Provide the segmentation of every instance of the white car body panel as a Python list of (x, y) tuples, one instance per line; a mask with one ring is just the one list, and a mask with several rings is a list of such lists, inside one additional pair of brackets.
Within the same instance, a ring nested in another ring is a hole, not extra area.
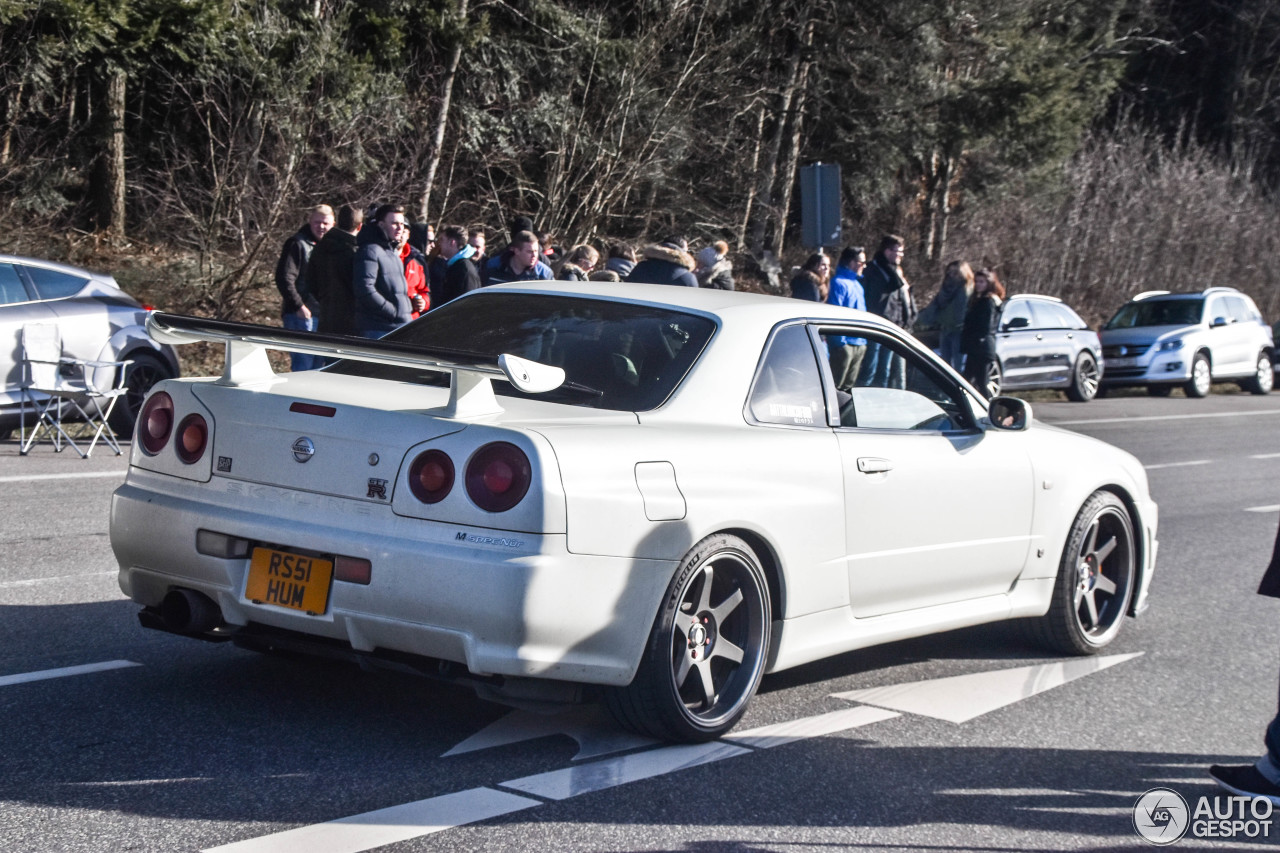
[[(1081, 505), (1097, 489), (1112, 489), (1132, 508), (1140, 547), (1135, 611), (1143, 607), (1154, 566), (1157, 511), (1141, 467), (1129, 454), (1090, 439), (1035, 423), (1027, 430), (910, 431), (815, 425), (797, 428), (753, 422), (744, 411), (765, 342), (775, 325), (806, 319), (890, 335), (952, 377), (936, 358), (877, 317), (828, 306), (764, 296), (657, 286), (554, 283), (498, 286), (461, 299), (493, 298), (502, 293), (546, 294), (660, 305), (713, 318), (718, 327), (690, 372), (661, 406), (638, 414), (498, 395), (501, 411), (467, 417), (449, 409), (448, 388), (320, 372), (270, 376), (248, 370), (219, 380), (171, 380), (157, 387), (172, 396), (177, 419), (196, 411), (209, 420), (211, 444), (197, 464), (183, 464), (168, 448), (152, 456), (135, 440), (128, 479), (113, 498), (111, 534), (124, 594), (152, 609), (177, 587), (213, 598), (228, 626), (262, 625), (339, 642), (359, 652), (386, 650), (464, 664), (472, 673), (615, 685), (630, 683), (675, 568), (694, 545), (714, 533), (731, 532), (750, 543), (771, 576), (775, 609), (770, 671), (864, 646), (1004, 618), (1045, 613), (1069, 529)], [(254, 543), (371, 560), (371, 583), (333, 582), (327, 613), (313, 615), (245, 598), (249, 559), (198, 555), (194, 546), (197, 530), (210, 530)], [(445, 450), (461, 470), (469, 453), (492, 440), (515, 444), (528, 456), (535, 485), (523, 502), (502, 514), (481, 510), (458, 488), (436, 504), (417, 501), (407, 485), (410, 463), (425, 446)], [(295, 461), (290, 445), (304, 435), (316, 445), (308, 462)], [(333, 408), (333, 415), (313, 416), (289, 411), (299, 401)], [(958, 393), (981, 415), (977, 393), (956, 378)], [(860, 470), (865, 459), (891, 461), (888, 470)]]

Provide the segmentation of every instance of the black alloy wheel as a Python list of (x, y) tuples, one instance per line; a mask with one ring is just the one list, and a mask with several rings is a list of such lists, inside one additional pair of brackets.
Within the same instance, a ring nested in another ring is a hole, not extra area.
[(1029, 633), (1037, 641), (1063, 654), (1084, 655), (1094, 654), (1112, 642), (1118, 634), (1135, 589), (1137, 559), (1133, 521), (1125, 504), (1111, 492), (1098, 490), (1082, 506), (1068, 534), (1049, 610), (1045, 616), (1024, 621)]
[(744, 714), (763, 674), (771, 632), (771, 605), (768, 584), (758, 559), (746, 543), (734, 536), (719, 533), (703, 540), (685, 557), (672, 580), (654, 624), (637, 674), (629, 686), (608, 692), (606, 701), (610, 711), (622, 725), (644, 735), (672, 741), (705, 743), (729, 731)]

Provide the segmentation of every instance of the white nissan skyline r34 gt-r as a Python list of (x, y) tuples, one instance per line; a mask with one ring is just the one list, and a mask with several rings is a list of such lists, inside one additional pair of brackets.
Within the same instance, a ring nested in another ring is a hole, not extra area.
[[(1089, 654), (1107, 645), (1144, 606), (1155, 563), (1157, 512), (1139, 461), (1108, 444), (1033, 422), (1029, 406), (1012, 397), (986, 402), (952, 370), (892, 324), (862, 312), (762, 295), (650, 285), (540, 282), (489, 287), (451, 302), (376, 342), (155, 313), (148, 328), (160, 343), (225, 342), (227, 363), (220, 378), (161, 381), (146, 401), (135, 435), (128, 478), (112, 497), (111, 538), (123, 591), (142, 606), (144, 626), (250, 647), (335, 655), (470, 682), (486, 695), (542, 701), (572, 699), (594, 684), (620, 724), (651, 736), (688, 742), (716, 738), (739, 721), (764, 674), (873, 644), (1002, 619), (1022, 619), (1032, 635), (1062, 653)], [(906, 361), (906, 387), (834, 387), (827, 351), (857, 339)], [(267, 349), (295, 350), (340, 359), (324, 370), (277, 376), (268, 364)]]

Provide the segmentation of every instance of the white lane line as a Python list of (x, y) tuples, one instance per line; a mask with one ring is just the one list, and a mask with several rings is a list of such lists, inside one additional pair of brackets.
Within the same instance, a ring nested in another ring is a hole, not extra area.
[(355, 853), (542, 805), (540, 801), (488, 788), (475, 788), (353, 816), (207, 849), (204, 853)]
[(752, 750), (715, 741), (709, 743), (673, 745), (650, 751), (534, 775), (500, 783), (502, 787), (512, 788), (549, 799), (560, 800), (690, 768), (736, 756), (748, 754)]
[(761, 749), (765, 749), (787, 744), (814, 737), (832, 734), (871, 723), (902, 716), (896, 712), (868, 706), (859, 706), (810, 717), (756, 728), (726, 735), (724, 741)]
[(1002, 670), (989, 671), (830, 694), (834, 697), (947, 721), (958, 724), (1140, 656), (1141, 652), (1090, 658), (1084, 658)]
[(1211, 464), (1212, 460), (1195, 460), (1193, 461), (1153, 464), (1143, 466), (1147, 470), (1153, 470), (1169, 468), (1196, 466)]
[(36, 481), (70, 479), (101, 478), (113, 477), (122, 479), (127, 472), (123, 471), (105, 471), (76, 473), (25, 475), (0, 477), (0, 483), (32, 482)]
[[(202, 853), (354, 853), (545, 804), (537, 800), (490, 788), (477, 788), (380, 810), (207, 849)], [(720, 742), (672, 746), (504, 782), (499, 785), (550, 799), (559, 800), (757, 751), (725, 742), (732, 739), (762, 749), (833, 733), (900, 716), (895, 712), (863, 706), (739, 732)]]
[(1266, 505), (1260, 506), (1246, 508), (1244, 511), (1256, 513), (1270, 513), (1280, 511), (1280, 505)]
[(37, 681), (92, 673), (130, 667), (141, 666), (140, 663), (124, 660), (115, 660), (98, 663), (4, 676), (0, 676), (0, 687)]
[(62, 576), (43, 578), (38, 578), (4, 582), (0, 582), (0, 589), (4, 589), (33, 586), (49, 583), (63, 582), (119, 574), (115, 569), (110, 571), (97, 572), (66, 576)]
[(1255, 459), (1263, 460), (1268, 459), (1275, 459), (1280, 458), (1280, 453), (1269, 453), (1265, 454), (1255, 454), (1250, 456), (1250, 458)]
[(1045, 421), (1054, 425), (1069, 425), (1102, 424), (1176, 420), (1233, 417), (1244, 417), (1280, 414), (1280, 410), (1264, 410), (1255, 412), (1239, 412), (1205, 413), (1153, 416), (1128, 417), (1051, 421)]

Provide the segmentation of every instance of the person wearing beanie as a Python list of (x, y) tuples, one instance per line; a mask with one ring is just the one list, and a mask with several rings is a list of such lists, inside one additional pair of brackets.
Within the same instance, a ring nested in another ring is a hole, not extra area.
[(699, 251), (695, 273), (700, 287), (734, 291), (735, 285), (732, 273), (732, 264), (727, 258), (729, 247), (725, 241), (717, 241)]

